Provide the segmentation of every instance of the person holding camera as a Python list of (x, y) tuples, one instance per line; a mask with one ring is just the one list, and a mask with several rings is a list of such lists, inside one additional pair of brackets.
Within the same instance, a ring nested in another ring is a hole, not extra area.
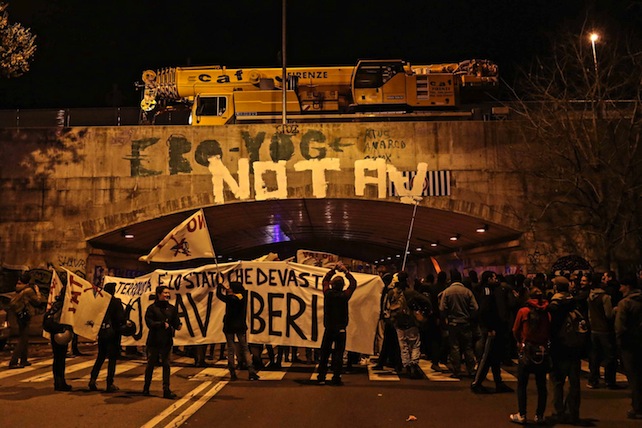
[[(342, 263), (338, 262), (331, 270), (327, 272), (322, 281), (324, 297), (324, 325), (325, 329), (321, 346), (319, 367), (317, 380), (320, 385), (325, 384), (329, 357), (332, 350), (332, 365), (333, 373), (332, 384), (338, 386), (342, 385), (341, 376), (343, 361), (343, 356), (346, 344), (346, 330), (349, 320), (349, 310), (348, 303), (356, 288), (357, 283), (354, 277)], [(343, 276), (335, 276), (337, 271), (344, 274), (349, 283), (348, 288), (344, 290), (345, 281)]]
[(160, 362), (162, 364), (163, 376), (162, 384), (163, 386), (163, 397), (169, 399), (174, 399), (178, 396), (170, 390), (170, 355), (173, 344), (173, 340), (174, 332), (182, 328), (176, 307), (168, 302), (171, 296), (169, 288), (165, 286), (157, 286), (155, 293), (155, 302), (147, 308), (145, 315), (145, 322), (149, 330), (146, 344), (147, 356), (147, 366), (145, 372), (145, 379), (143, 391), (144, 395), (149, 396), (154, 367)]

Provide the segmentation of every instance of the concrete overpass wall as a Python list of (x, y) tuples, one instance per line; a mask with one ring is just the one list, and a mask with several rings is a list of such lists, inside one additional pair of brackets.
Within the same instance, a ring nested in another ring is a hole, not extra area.
[(286, 130), (275, 124), (216, 127), (148, 126), (0, 130), (0, 199), (0, 262), (9, 265), (28, 265), (32, 267), (64, 266), (76, 271), (88, 271), (92, 252), (85, 240), (138, 222), (207, 205), (271, 198), (360, 198), (404, 202), (404, 197), (390, 193), (389, 186), (378, 187), (375, 169), (381, 167), (403, 171), (449, 171), (451, 175), (451, 195), (422, 197), (422, 205), (470, 215), (525, 231), (520, 200), (525, 197), (525, 188), (519, 175), (511, 171), (506, 162), (506, 147), (516, 139), (509, 122), (380, 122), (375, 123), (288, 125)]

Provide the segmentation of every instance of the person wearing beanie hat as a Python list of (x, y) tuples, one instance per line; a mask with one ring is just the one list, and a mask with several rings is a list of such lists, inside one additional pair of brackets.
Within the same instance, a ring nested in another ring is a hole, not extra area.
[(638, 280), (633, 276), (621, 278), (619, 290), (624, 297), (619, 303), (617, 307), (615, 322), (615, 333), (618, 346), (631, 392), (631, 407), (626, 416), (631, 419), (642, 419), (642, 364), (639, 363), (642, 359), (642, 293), (639, 288)]

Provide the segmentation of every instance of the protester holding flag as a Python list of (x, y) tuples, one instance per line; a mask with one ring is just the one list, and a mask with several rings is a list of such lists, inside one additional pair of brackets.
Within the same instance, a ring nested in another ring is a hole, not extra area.
[(226, 306), (225, 315), (223, 319), (223, 331), (227, 340), (228, 364), (231, 380), (237, 380), (234, 363), (235, 351), (235, 337), (238, 339), (240, 355), (248, 369), (249, 375), (249, 380), (258, 380), (259, 377), (254, 367), (250, 353), (246, 335), (247, 329), (247, 291), (240, 282), (230, 282), (230, 287), (223, 290), (223, 285), (219, 283), (217, 289), (217, 296)]
[(154, 368), (159, 362), (162, 363), (163, 377), (162, 383), (163, 387), (163, 397), (169, 399), (173, 399), (177, 397), (170, 389), (170, 363), (169, 358), (173, 343), (174, 331), (182, 328), (176, 307), (168, 303), (171, 296), (168, 286), (157, 286), (155, 294), (155, 302), (147, 308), (145, 315), (145, 322), (149, 330), (146, 344), (147, 352), (147, 366), (145, 372), (145, 381), (143, 391), (144, 395), (149, 396), (152, 377)]
[[(96, 381), (101, 368), (106, 358), (108, 358), (107, 381), (106, 392), (115, 392), (120, 389), (114, 384), (114, 379), (117, 360), (120, 354), (121, 326), (126, 322), (126, 316), (120, 298), (112, 297), (109, 304), (98, 335), (98, 354), (92, 370), (88, 388), (93, 391), (97, 391)], [(117, 283), (111, 282), (104, 285), (103, 290), (112, 296), (114, 295)]]
[(148, 255), (141, 256), (139, 260), (149, 263), (152, 262), (179, 262), (201, 258), (215, 258), (215, 254), (213, 248), (208, 228), (205, 219), (205, 215), (202, 208), (168, 233), (160, 243), (153, 248)]

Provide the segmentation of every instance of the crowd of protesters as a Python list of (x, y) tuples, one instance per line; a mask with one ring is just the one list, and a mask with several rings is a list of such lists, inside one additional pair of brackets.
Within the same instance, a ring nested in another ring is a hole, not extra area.
[[(431, 373), (419, 368), (420, 357), (430, 360), (432, 372), (449, 374), (452, 378), (469, 379), (471, 392), (477, 394), (516, 392), (502, 380), (502, 365), (517, 365), (517, 397), (518, 411), (509, 417), (513, 423), (527, 424), (527, 386), (530, 375), (534, 376), (537, 388), (537, 402), (534, 423), (544, 423), (549, 383), (552, 390), (552, 421), (575, 424), (580, 423), (580, 405), (581, 359), (589, 359), (588, 388), (623, 389), (615, 380), (618, 367), (626, 374), (631, 392), (631, 408), (626, 417), (642, 420), (642, 310), (641, 273), (617, 278), (615, 273), (577, 272), (565, 275), (503, 275), (490, 271), (478, 273), (471, 269), (465, 276), (453, 269), (448, 276), (444, 271), (410, 283), (406, 271), (382, 274), (384, 285), (380, 301), (380, 316), (375, 343), (375, 371), (389, 368), (412, 379), (430, 378)], [(345, 370), (342, 358), (348, 321), (348, 301), (357, 285), (347, 268), (339, 263), (338, 268), (331, 269), (324, 279), (324, 298), (326, 302), (324, 321), (326, 332), (321, 349), (304, 348), (305, 362), (296, 347), (247, 344), (245, 317), (247, 293), (239, 282), (227, 290), (217, 289), (217, 296), (227, 305), (223, 328), (228, 343), (221, 346), (221, 359), (227, 344), (229, 368), (232, 380), (236, 379), (236, 369), (247, 369), (250, 381), (258, 379), (257, 370), (280, 370), (282, 360), (312, 364), (320, 363), (318, 383), (323, 384), (331, 360), (334, 385), (342, 385), (341, 373), (362, 361), (359, 354), (348, 351)], [(101, 329), (104, 341), (99, 340), (99, 354), (88, 386), (95, 391), (97, 374), (106, 356), (110, 361), (106, 392), (119, 390), (114, 384), (115, 358), (120, 356), (119, 334), (106, 335), (107, 330), (124, 322), (122, 313), (107, 313)], [(40, 304), (37, 287), (32, 287), (30, 277), (20, 277), (15, 309), (28, 313), (31, 306)], [(58, 333), (70, 333), (65, 329), (51, 328), (53, 349), (61, 348), (59, 370), (54, 367), (55, 389), (65, 391), (71, 389), (64, 380), (64, 358), (71, 333), (62, 346), (57, 345)], [(169, 399), (177, 396), (169, 390), (168, 352), (171, 347), (170, 341), (161, 358), (151, 359), (146, 372), (145, 394), (149, 394), (151, 372), (158, 359), (164, 362), (163, 395)], [(25, 317), (20, 338), (12, 356), (10, 368), (21, 368), (28, 365), (25, 335), (29, 317)], [(196, 345), (173, 351), (193, 355), (196, 366), (204, 367), (208, 345)], [(159, 324), (161, 330), (181, 328), (175, 316), (173, 321)], [(169, 308), (167, 290), (160, 290), (159, 303)], [(495, 385), (492, 389), (483, 384), (490, 370)], [(338, 270), (350, 281), (347, 289), (341, 276), (333, 277)], [(210, 345), (209, 358), (213, 357), (215, 345)], [(268, 362), (263, 361), (263, 348), (267, 351)], [(57, 313), (51, 308), (51, 318)]]
[[(482, 272), (480, 279), (473, 270), (465, 277), (454, 269), (448, 276), (444, 271), (415, 282), (413, 290), (428, 300), (429, 315), (426, 321), (415, 320), (411, 322), (419, 331), (417, 340), (412, 342), (412, 350), (420, 349), (426, 358), (431, 360), (433, 372), (447, 372), (454, 378), (469, 378), (471, 391), (476, 394), (509, 393), (514, 391), (501, 380), (501, 365), (517, 365), (517, 390), (518, 412), (510, 415), (510, 421), (521, 424), (526, 424), (527, 385), (530, 375), (534, 375), (537, 388), (537, 404), (534, 423), (544, 423), (548, 393), (547, 374), (552, 390), (552, 414), (549, 419), (554, 422), (580, 424), (580, 408), (581, 359), (589, 359), (588, 388), (622, 389), (615, 378), (619, 366), (627, 376), (633, 403), (626, 417), (642, 419), (642, 372), (642, 294), (640, 290), (640, 275), (626, 275), (619, 279), (614, 272), (599, 273), (579, 272), (548, 277), (542, 273), (529, 278), (520, 274), (499, 275), (491, 271)], [(401, 333), (395, 314), (397, 305), (395, 290), (406, 287), (406, 273), (400, 272), (394, 276), (383, 274), (385, 287), (381, 299), (381, 317), (376, 348), (380, 355), (375, 370), (390, 366), (403, 374), (406, 370), (412, 379), (420, 377), (409, 367), (407, 335)], [(408, 295), (406, 312), (412, 318), (416, 312), (417, 305)], [(492, 371), (495, 389), (483, 386), (488, 370)], [(600, 378), (600, 367), (604, 367), (604, 377)]]

